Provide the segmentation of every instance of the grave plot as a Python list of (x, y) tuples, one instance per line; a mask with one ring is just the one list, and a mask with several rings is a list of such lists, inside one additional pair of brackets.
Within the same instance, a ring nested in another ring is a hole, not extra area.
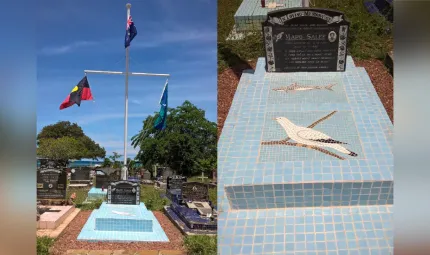
[[(294, 73), (270, 73), (265, 71), (265, 58), (259, 58), (255, 72), (245, 71), (241, 78), (218, 144), (219, 249), (222, 254), (314, 254), (330, 254), (337, 251), (348, 252), (344, 254), (366, 254), (370, 252), (377, 254), (389, 254), (392, 250), (393, 239), (392, 230), (393, 179), (392, 124), (364, 68), (355, 67), (351, 57), (347, 57), (346, 72)], [(276, 224), (271, 224), (275, 215)], [(299, 241), (293, 243), (291, 238)]]
[(187, 235), (217, 235), (217, 210), (212, 206), (212, 202), (209, 200), (208, 185), (200, 182), (185, 182), (186, 178), (179, 176), (173, 176), (168, 178), (167, 191), (167, 197), (173, 202), (168, 206), (164, 207), (168, 217), (172, 220), (181, 231), (183, 233)]

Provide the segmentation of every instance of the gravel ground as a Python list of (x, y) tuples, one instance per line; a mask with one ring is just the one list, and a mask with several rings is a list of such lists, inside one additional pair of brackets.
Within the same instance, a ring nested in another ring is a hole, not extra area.
[(164, 230), (170, 241), (166, 243), (160, 242), (141, 242), (121, 243), (99, 242), (87, 242), (77, 241), (77, 238), (80, 232), (90, 215), (92, 211), (81, 211), (67, 227), (60, 236), (59, 236), (51, 250), (53, 255), (61, 255), (66, 254), (67, 250), (185, 250), (183, 243), (183, 236), (180, 231), (176, 228), (166, 215), (161, 212), (155, 211), (153, 212), (155, 216)]
[[(363, 67), (365, 68), (392, 122), (393, 122), (393, 78), (384, 65), (382, 61), (373, 59), (371, 60), (354, 60), (356, 66)], [(220, 135), (235, 93), (242, 71), (249, 68), (243, 65), (233, 68), (227, 69), (218, 75), (218, 138)], [(255, 69), (255, 62), (249, 64)]]

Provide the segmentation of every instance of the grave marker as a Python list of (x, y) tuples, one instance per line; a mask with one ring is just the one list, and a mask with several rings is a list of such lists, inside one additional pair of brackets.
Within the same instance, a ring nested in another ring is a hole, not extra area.
[(112, 182), (108, 187), (108, 194), (107, 192), (108, 198), (108, 204), (116, 204), (135, 205), (139, 205), (140, 203), (140, 186), (138, 183), (127, 181), (120, 181), (116, 182)]
[(208, 201), (209, 197), (208, 192), (208, 185), (203, 183), (197, 182), (187, 182), (182, 185), (182, 196), (184, 201)]
[(266, 72), (344, 72), (346, 67), (347, 42), (349, 27), (349, 22), (345, 20), (344, 14), (336, 10), (313, 8), (291, 8), (268, 12), (267, 19), (263, 24), (263, 30), (266, 60)]
[(88, 167), (83, 167), (79, 168), (75, 168), (71, 169), (71, 181), (90, 181), (90, 175), (91, 169)]
[(167, 179), (167, 189), (180, 189), (182, 188), (182, 184), (186, 182), (187, 180), (187, 178), (183, 176), (179, 175), (172, 175), (174, 176), (169, 176)]
[(95, 172), (96, 179), (96, 183), (95, 187), (101, 189), (101, 188), (105, 188), (105, 189), (109, 186), (110, 182), (110, 179), (108, 174), (102, 170), (100, 169), (96, 169)]
[(61, 169), (39, 169), (37, 172), (37, 199), (55, 199), (64, 200), (66, 199), (67, 183), (67, 172)]

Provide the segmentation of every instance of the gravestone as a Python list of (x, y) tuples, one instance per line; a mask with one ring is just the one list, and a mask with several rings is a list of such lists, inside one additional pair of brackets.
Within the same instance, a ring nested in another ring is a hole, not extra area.
[(37, 199), (53, 199), (64, 200), (66, 199), (67, 183), (67, 172), (61, 169), (39, 169), (37, 172)]
[(183, 176), (179, 175), (172, 175), (174, 176), (169, 176), (167, 179), (167, 189), (181, 189), (184, 182), (185, 183), (187, 180), (187, 178)]
[(75, 168), (71, 169), (71, 181), (90, 181), (90, 175), (91, 169), (88, 167), (82, 167), (78, 168)]
[(149, 171), (147, 170), (143, 170), (142, 173), (143, 171), (142, 176), (143, 180), (149, 180), (151, 179), (151, 175)]
[(208, 193), (208, 185), (203, 183), (197, 182), (186, 182), (188, 183), (183, 183), (182, 188), (182, 197), (183, 201), (208, 201), (209, 198)]
[(266, 72), (344, 72), (346, 67), (347, 47), (347, 42), (349, 27), (349, 22), (345, 20), (343, 13), (336, 10), (313, 8), (293, 8), (274, 11), (267, 14), (267, 19), (263, 24), (263, 41), (265, 46), (266, 66)]
[(121, 170), (116, 169), (112, 171), (111, 172), (109, 175), (110, 181), (115, 182), (115, 181), (119, 181), (121, 178)]
[(114, 204), (135, 205), (139, 205), (140, 203), (140, 186), (138, 183), (127, 181), (120, 181), (116, 182), (112, 182), (108, 187), (108, 194), (107, 192), (108, 198), (108, 204)]
[(109, 186), (110, 182), (109, 176), (107, 173), (100, 169), (96, 169), (95, 172), (96, 179), (96, 183), (95, 187), (99, 189), (104, 188), (106, 189)]

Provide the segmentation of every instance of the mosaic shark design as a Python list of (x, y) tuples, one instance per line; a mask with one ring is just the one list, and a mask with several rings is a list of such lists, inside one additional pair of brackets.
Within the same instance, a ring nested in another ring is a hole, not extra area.
[(119, 215), (130, 216), (136, 216), (133, 214), (125, 212), (113, 211), (111, 212)]
[(321, 132), (314, 130), (310, 128), (299, 126), (295, 124), (285, 117), (278, 117), (274, 119), (280, 124), (287, 134), (289, 138), (296, 142), (305, 145), (302, 147), (328, 147), (340, 152), (354, 157), (359, 155), (351, 151), (344, 147), (347, 143), (341, 142), (333, 139), (329, 136)]
[(294, 83), (289, 86), (284, 87), (280, 87), (272, 89), (273, 91), (282, 92), (290, 92), (301, 91), (320, 90), (326, 90), (333, 91), (332, 87), (336, 85), (334, 84), (330, 84), (326, 86), (313, 86), (299, 85), (296, 83)]

